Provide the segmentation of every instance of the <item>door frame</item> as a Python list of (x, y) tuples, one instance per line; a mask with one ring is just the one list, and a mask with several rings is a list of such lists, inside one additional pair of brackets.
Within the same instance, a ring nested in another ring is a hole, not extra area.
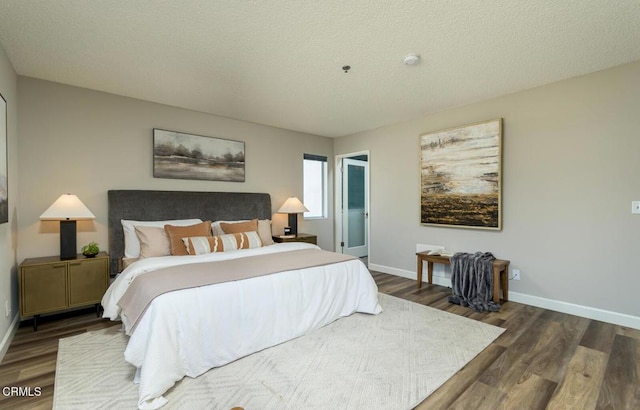
[(369, 150), (363, 150), (344, 154), (339, 154), (335, 155), (335, 160), (334, 167), (335, 171), (334, 192), (334, 226), (335, 238), (334, 236), (335, 251), (339, 253), (343, 251), (341, 246), (343, 230), (342, 212), (341, 208), (343, 187), (342, 182), (343, 174), (341, 166), (342, 159), (362, 155), (366, 155), (368, 164), (366, 177), (367, 185), (367, 205), (368, 209), (364, 210), (370, 215), (365, 219), (367, 234), (367, 253), (370, 261), (371, 254), (370, 241), (370, 231), (371, 188), (370, 167), (371, 169), (371, 155)]

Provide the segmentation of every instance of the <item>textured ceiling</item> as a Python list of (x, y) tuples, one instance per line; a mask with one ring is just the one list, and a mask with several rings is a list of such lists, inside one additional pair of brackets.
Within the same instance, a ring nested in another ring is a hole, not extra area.
[[(323, 0), (319, 1), (291, 0), (59, 0), (55, 1), (1, 0), (0, 5), (0, 41), (18, 74), (278, 127), (332, 137), (343, 136), (532, 87), (640, 60), (640, 1), (636, 0), (474, 0)], [(404, 66), (403, 57), (412, 51), (423, 56), (420, 65)], [(345, 64), (353, 67), (348, 74), (340, 70)]]

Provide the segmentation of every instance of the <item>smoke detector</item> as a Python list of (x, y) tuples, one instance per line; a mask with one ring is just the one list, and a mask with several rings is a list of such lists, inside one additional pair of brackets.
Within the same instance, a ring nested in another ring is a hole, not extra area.
[(415, 53), (412, 53), (405, 56), (403, 61), (405, 65), (415, 65), (419, 63), (421, 58), (420, 59), (420, 55)]

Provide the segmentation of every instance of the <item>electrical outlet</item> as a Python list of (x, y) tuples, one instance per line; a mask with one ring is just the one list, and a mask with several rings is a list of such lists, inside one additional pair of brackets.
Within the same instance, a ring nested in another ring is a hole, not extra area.
[(512, 279), (515, 280), (519, 280), (521, 279), (520, 274), (521, 276), (521, 273), (519, 269), (513, 269), (512, 273), (513, 273)]
[(416, 244), (416, 252), (422, 252), (428, 250), (444, 250), (444, 246), (440, 245), (420, 244)]
[(640, 201), (632, 201), (632, 214), (640, 214)]

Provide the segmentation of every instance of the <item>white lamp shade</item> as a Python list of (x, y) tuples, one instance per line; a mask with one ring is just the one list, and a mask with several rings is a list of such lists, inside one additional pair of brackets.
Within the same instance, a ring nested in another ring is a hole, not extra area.
[(39, 220), (84, 220), (95, 219), (95, 216), (91, 212), (79, 199), (76, 195), (68, 194), (63, 194), (40, 216)]
[(280, 213), (294, 214), (306, 212), (310, 212), (297, 197), (291, 197), (287, 199), (277, 212)]

